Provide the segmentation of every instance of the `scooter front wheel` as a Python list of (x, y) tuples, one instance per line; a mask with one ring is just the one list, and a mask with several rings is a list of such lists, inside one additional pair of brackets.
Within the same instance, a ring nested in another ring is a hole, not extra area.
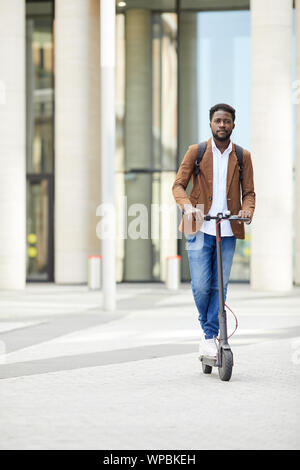
[(232, 373), (233, 363), (233, 355), (231, 350), (229, 349), (222, 349), (221, 352), (221, 367), (219, 367), (219, 376), (222, 381), (229, 381), (231, 377)]

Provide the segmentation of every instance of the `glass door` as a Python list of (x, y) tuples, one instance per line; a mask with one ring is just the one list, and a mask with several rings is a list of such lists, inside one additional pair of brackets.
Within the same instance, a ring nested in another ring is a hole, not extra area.
[(53, 213), (53, 179), (37, 175), (27, 177), (27, 279), (30, 281), (48, 281), (53, 279), (53, 217), (51, 216)]

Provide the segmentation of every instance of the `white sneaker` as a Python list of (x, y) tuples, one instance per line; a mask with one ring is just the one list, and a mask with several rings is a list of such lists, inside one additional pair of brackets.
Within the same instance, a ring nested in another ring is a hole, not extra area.
[(199, 348), (199, 355), (202, 356), (206, 355), (205, 340), (204, 336), (203, 338), (200, 339)]
[(199, 355), (202, 356), (206, 355), (205, 341), (205, 335), (203, 330), (201, 330), (200, 336), (199, 351)]
[(208, 339), (204, 340), (204, 345), (205, 355), (209, 356), (214, 357), (217, 355), (217, 347), (215, 342), (214, 339)]

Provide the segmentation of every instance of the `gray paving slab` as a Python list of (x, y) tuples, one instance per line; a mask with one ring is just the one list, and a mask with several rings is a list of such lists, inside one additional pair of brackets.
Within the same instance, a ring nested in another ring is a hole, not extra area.
[[(0, 299), (0, 343), (5, 348), (5, 354), (0, 355), (0, 449), (248, 449), (300, 449), (300, 301), (299, 289), (278, 295), (252, 292), (248, 285), (231, 285), (228, 302), (238, 315), (239, 328), (231, 341), (235, 363), (231, 382), (221, 382), (215, 369), (211, 375), (203, 375), (197, 355), (199, 328), (189, 286), (185, 285), (176, 293), (169, 292), (161, 285), (118, 285), (118, 304), (124, 306), (112, 315), (101, 311), (101, 293), (89, 293), (85, 286), (32, 286), (24, 293), (3, 293)], [(22, 305), (25, 301), (25, 308), (22, 315)], [(62, 314), (64, 304), (67, 310)]]

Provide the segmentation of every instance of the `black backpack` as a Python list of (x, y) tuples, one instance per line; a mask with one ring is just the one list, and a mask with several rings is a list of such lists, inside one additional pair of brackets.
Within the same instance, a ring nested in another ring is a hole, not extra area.
[[(197, 158), (195, 164), (195, 176), (199, 175), (200, 169), (200, 164), (203, 156), (206, 150), (207, 144), (206, 140), (205, 142), (201, 142), (198, 147), (198, 153)], [(242, 184), (243, 174), (243, 148), (235, 144), (235, 150), (237, 157), (239, 168), (240, 179), (240, 183)]]

